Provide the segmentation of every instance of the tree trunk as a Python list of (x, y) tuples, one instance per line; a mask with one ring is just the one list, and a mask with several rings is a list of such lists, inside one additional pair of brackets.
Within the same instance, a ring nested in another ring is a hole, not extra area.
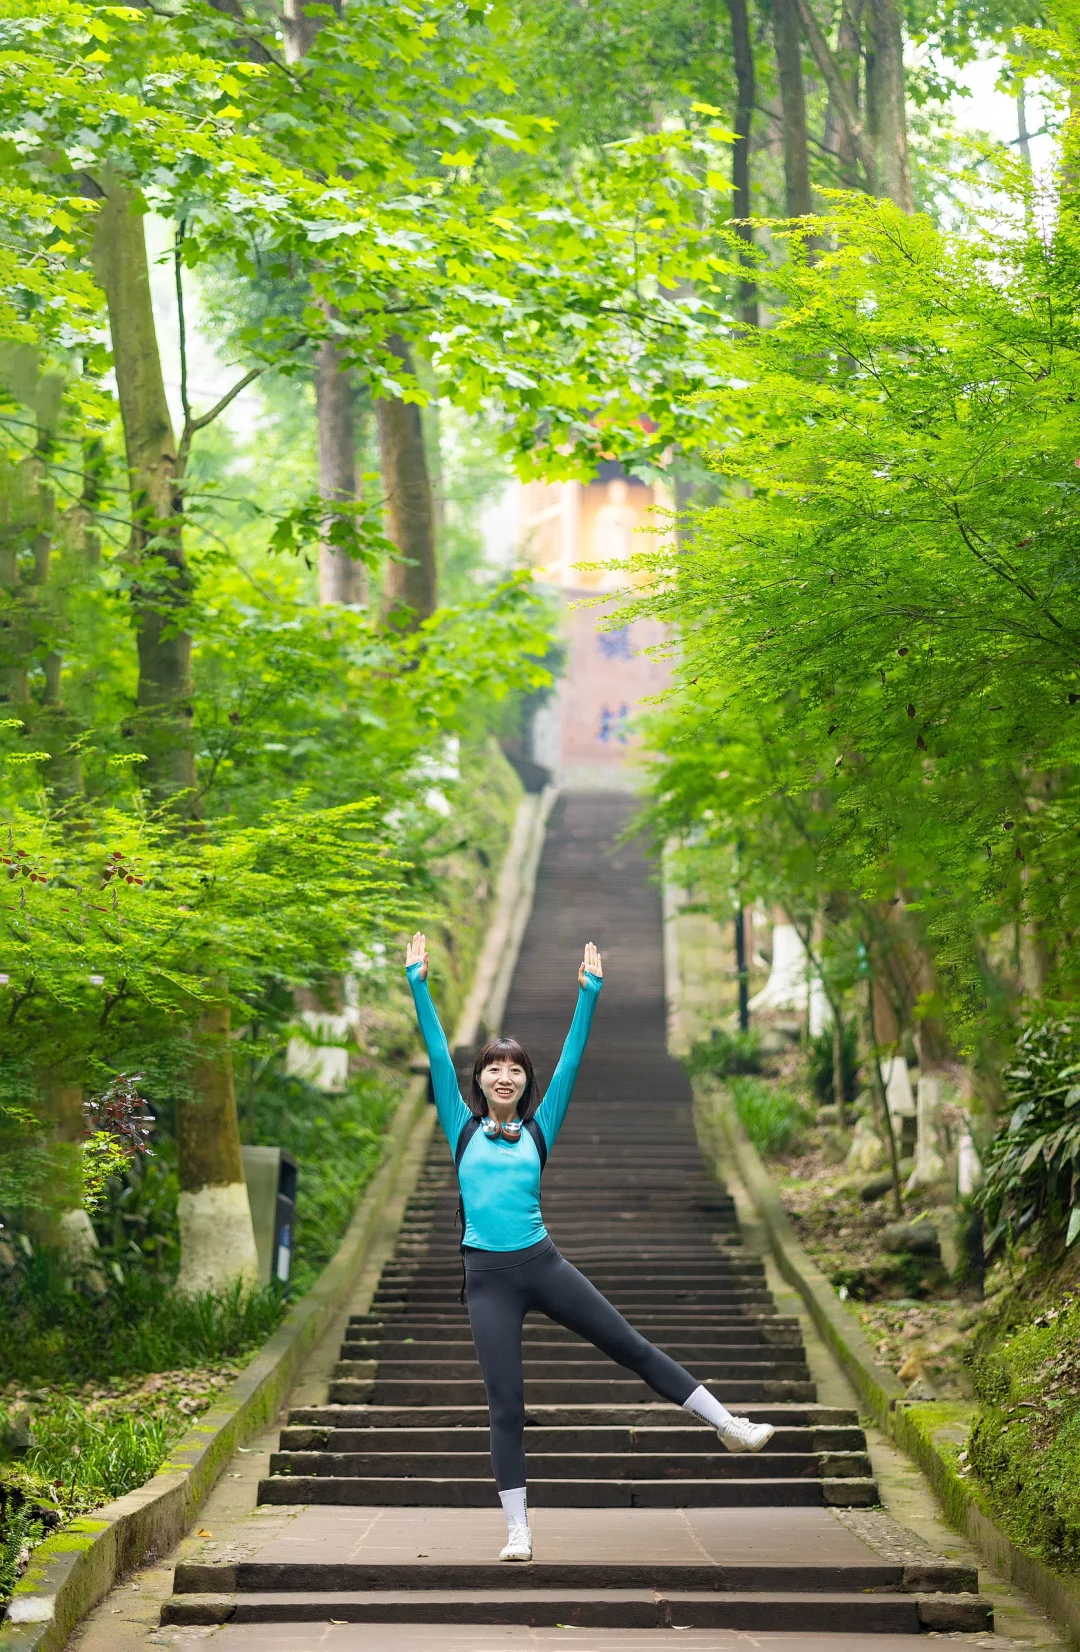
[(194, 1099), (177, 1098), (175, 1121), (179, 1178), (178, 1214), (181, 1244), (181, 1265), (175, 1288), (179, 1294), (190, 1296), (227, 1289), (239, 1280), (248, 1287), (258, 1284), (259, 1268), (243, 1167), (233, 1076), (229, 1002), (224, 998), (204, 1011), (199, 1025), (200, 1049), (193, 1085)]
[(184, 557), (176, 443), (164, 389), (151, 296), (142, 213), (136, 193), (110, 174), (97, 178), (104, 199), (97, 218), (93, 261), (107, 301), (118, 397), (124, 432), (131, 505), (130, 558), (138, 567), (132, 590), (138, 640), (140, 736), (146, 748), (148, 788), (159, 802), (178, 801), (187, 815), (195, 811), (196, 781), (192, 719), (191, 637), (184, 623), (192, 584)]
[(749, 1001), (749, 976), (746, 941), (746, 911), (740, 899), (734, 917), (734, 933), (737, 982), (738, 1024), (740, 1032), (749, 1032), (750, 1024)]
[[(358, 496), (353, 378), (348, 369), (343, 368), (340, 351), (332, 340), (326, 340), (318, 348), (315, 373), (320, 495), (326, 501), (354, 502)], [(320, 548), (319, 579), (321, 604), (361, 605), (367, 598), (363, 564), (327, 539)], [(333, 522), (332, 511), (327, 517), (328, 528)]]
[(868, 89), (873, 91), (875, 149), (878, 192), (889, 198), (906, 213), (914, 211), (908, 156), (902, 26), (896, 0), (870, 0), (870, 22), (873, 38), (872, 70), (868, 70)]
[[(290, 64), (310, 55), (324, 20), (321, 15), (308, 16), (308, 0), (284, 0), (282, 18), (284, 29), (285, 57)], [(330, 0), (335, 15), (340, 15), (341, 0)]]
[(808, 215), (813, 211), (809, 166), (805, 98), (798, 14), (794, 0), (773, 0), (772, 18), (775, 50), (781, 98), (786, 212), (789, 219)]
[(101, 559), (100, 535), (97, 528), (96, 515), (101, 503), (102, 489), (108, 473), (108, 461), (104, 441), (99, 437), (91, 437), (84, 441), (82, 451), (82, 486), (79, 501), (70, 508), (66, 516), (68, 538), (74, 552), (83, 559), (87, 566), (98, 567)]
[(24, 461), (17, 465), (0, 464), (0, 709), (15, 710), (25, 727), (30, 699), (28, 664), (33, 645), (31, 609), (33, 580), (25, 582), (20, 564), (20, 552), (35, 529), (31, 501), (37, 491), (27, 487), (29, 464)]
[[(131, 555), (139, 575), (134, 591), (139, 660), (139, 706), (145, 715), (140, 726), (149, 759), (151, 789), (164, 801), (184, 796), (186, 814), (192, 814), (196, 782), (192, 720), (191, 638), (184, 625), (192, 584), (184, 557), (177, 452), (163, 383), (152, 304), (142, 216), (134, 193), (108, 174), (97, 182), (104, 196), (95, 234), (94, 259), (107, 300), (118, 396), (124, 432), (131, 503)], [(206, 1048), (197, 1061), (194, 1101), (177, 1103), (177, 1130), (181, 1264), (178, 1288), (187, 1294), (222, 1286), (232, 1280), (257, 1281), (258, 1267), (241, 1161), (228, 1029), (228, 1000), (202, 1017)]]
[(845, 80), (841, 65), (830, 49), (814, 13), (810, 0), (796, 0), (800, 20), (813, 56), (828, 89), (830, 110), (834, 118), (841, 123), (855, 158), (863, 169), (868, 190), (875, 192), (875, 160), (873, 148), (868, 142), (855, 100)]
[(832, 1004), (833, 1022), (832, 1062), (834, 1102), (837, 1110), (837, 1123), (840, 1128), (845, 1128), (847, 1120), (846, 1106), (847, 1102), (846, 1093), (844, 1054), (844, 1026), (838, 1003)]
[[(402, 605), (413, 611), (418, 621), (427, 617), (437, 608), (437, 576), (434, 527), (434, 507), (418, 404), (380, 397), (376, 402), (383, 480), (389, 520), (389, 535), (404, 560), (388, 565), (385, 590), (386, 611)], [(411, 354), (405, 340), (395, 336), (388, 343), (410, 376), (414, 374)]]
[[(890, 1041), (890, 1032), (894, 1026), (898, 1040), (899, 1030), (887, 998), (875, 977), (867, 976), (867, 1018), (871, 1087), (877, 1101), (887, 1145), (893, 1197), (894, 1211), (898, 1219), (904, 1215), (903, 1195), (899, 1167), (899, 1156), (893, 1122), (880, 1063), (880, 1049)], [(879, 1024), (879, 1019), (887, 1017), (891, 1020), (892, 1026)]]
[[(850, 132), (837, 111), (831, 92), (827, 103), (823, 145), (839, 162), (840, 179), (844, 186), (853, 190), (861, 187), (854, 146)], [(860, 69), (862, 61), (862, 49), (858, 32), (846, 7), (842, 8), (838, 32), (838, 52), (841, 82), (847, 86), (850, 104), (857, 119), (860, 111)], [(849, 70), (845, 83), (843, 72), (845, 64)]]
[(1028, 168), (1032, 168), (1032, 157), (1030, 145), (1030, 133), (1027, 122), (1026, 84), (1022, 79), (1018, 85), (1016, 96), (1017, 122), (1018, 132), (1017, 143), (1020, 154)]
[[(353, 375), (343, 365), (340, 351), (331, 338), (320, 344), (316, 357), (315, 384), (320, 497), (327, 501), (355, 502), (358, 497)], [(327, 535), (319, 549), (319, 600), (324, 605), (361, 605), (367, 600), (367, 582), (363, 564), (331, 544)], [(306, 0), (285, 0), (283, 11), (285, 58), (292, 65), (311, 53), (326, 18), (307, 15)], [(335, 312), (322, 299), (315, 301), (327, 316)], [(340, 15), (340, 0), (333, 0), (333, 12)], [(327, 530), (333, 524), (333, 512), (327, 514)]]
[[(742, 262), (747, 271), (752, 270), (753, 231), (748, 221), (752, 208), (750, 157), (751, 130), (755, 93), (754, 59), (747, 12), (746, 0), (727, 0), (732, 33), (733, 56), (736, 81), (736, 100), (734, 116), (735, 139), (732, 151), (733, 214), (736, 221), (736, 232), (748, 250), (742, 254)], [(738, 290), (738, 309), (741, 320), (749, 326), (758, 326), (757, 284), (749, 273), (740, 280)]]
[(83, 1203), (82, 1144), (85, 1136), (82, 1086), (65, 1082), (56, 1073), (45, 1071), (38, 1076), (38, 1105), (41, 1121), (49, 1127), (49, 1163), (47, 1179), (41, 1190), (44, 1204), (26, 1215), (27, 1230), (39, 1243), (63, 1252), (70, 1262), (82, 1268), (84, 1281), (100, 1292), (107, 1287), (97, 1259), (98, 1239)]

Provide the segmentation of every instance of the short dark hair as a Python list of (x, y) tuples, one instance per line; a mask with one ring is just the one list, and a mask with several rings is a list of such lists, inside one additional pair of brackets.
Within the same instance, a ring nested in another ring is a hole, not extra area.
[(509, 1037), (498, 1037), (487, 1042), (478, 1053), (474, 1065), (469, 1102), (470, 1110), (478, 1117), (485, 1117), (488, 1112), (488, 1104), (479, 1082), (480, 1074), (487, 1065), (506, 1060), (520, 1065), (526, 1073), (526, 1083), (517, 1111), (522, 1121), (531, 1118), (538, 1104), (534, 1071), (530, 1057), (517, 1040)]

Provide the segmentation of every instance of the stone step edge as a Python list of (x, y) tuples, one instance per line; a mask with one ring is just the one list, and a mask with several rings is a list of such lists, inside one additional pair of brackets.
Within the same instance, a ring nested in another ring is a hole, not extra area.
[(675, 1563), (535, 1561), (509, 1570), (500, 1562), (338, 1562), (180, 1561), (174, 1571), (173, 1593), (226, 1594), (280, 1590), (292, 1574), (313, 1580), (310, 1587), (336, 1578), (333, 1591), (359, 1592), (367, 1585), (385, 1590), (409, 1586), (478, 1588), (488, 1581), (497, 1587), (651, 1588), (713, 1592), (838, 1593), (852, 1590), (912, 1594), (978, 1594), (976, 1568), (950, 1562), (895, 1562), (882, 1559), (846, 1563)]
[[(530, 1478), (530, 1492), (535, 1507), (557, 1508), (664, 1507), (774, 1507), (819, 1506), (843, 1508), (874, 1508), (881, 1502), (876, 1481), (871, 1477), (715, 1479), (651, 1480), (630, 1475), (608, 1479)], [(491, 1478), (417, 1476), (409, 1478), (395, 1476), (269, 1475), (259, 1479), (257, 1497), (258, 1504), (370, 1507), (489, 1507), (492, 1491)]]
[(375, 1591), (316, 1594), (268, 1592), (241, 1596), (176, 1595), (162, 1604), (161, 1625), (210, 1625), (226, 1623), (388, 1621), (406, 1622), (513, 1623), (554, 1626), (562, 1619), (576, 1619), (580, 1626), (673, 1628), (677, 1618), (689, 1619), (685, 1627), (755, 1627), (839, 1629), (851, 1620), (866, 1633), (909, 1629), (960, 1632), (987, 1631), (993, 1627), (993, 1605), (977, 1596), (816, 1593), (778, 1595), (773, 1593), (630, 1590), (581, 1591), (515, 1589), (503, 1591)]
[[(324, 1426), (349, 1416), (386, 1427), (445, 1426), (487, 1426), (488, 1412), (486, 1405), (391, 1406), (350, 1403), (330, 1404), (292, 1407), (288, 1414), (288, 1426)], [(571, 1419), (576, 1416), (584, 1418), (579, 1426), (654, 1427), (664, 1425), (659, 1419), (673, 1419), (673, 1406), (660, 1402), (617, 1404), (608, 1402), (548, 1403), (526, 1405), (526, 1426), (572, 1426)], [(858, 1411), (806, 1402), (746, 1401), (746, 1413), (754, 1420), (775, 1422), (781, 1426), (811, 1427), (820, 1426), (859, 1427)], [(807, 1420), (799, 1423), (792, 1414)]]
[[(270, 1452), (270, 1478), (318, 1476), (324, 1478), (391, 1478), (390, 1472), (349, 1473), (347, 1460), (360, 1457), (373, 1467), (385, 1460), (409, 1460), (408, 1469), (430, 1463), (433, 1456), (457, 1460), (464, 1456), (475, 1457), (480, 1464), (489, 1460), (489, 1453), (481, 1447), (467, 1453), (415, 1451), (400, 1448), (381, 1452), (358, 1450), (333, 1451), (326, 1447), (283, 1448)], [(673, 1466), (721, 1464), (722, 1471), (714, 1475), (703, 1472), (683, 1476), (692, 1479), (715, 1479), (728, 1482), (742, 1478), (736, 1471), (742, 1460), (720, 1450), (694, 1450), (666, 1454), (658, 1451), (538, 1450), (533, 1445), (529, 1454), (530, 1480), (544, 1480), (545, 1458), (555, 1457), (576, 1468), (575, 1458), (591, 1471), (580, 1478), (609, 1478), (597, 1472), (598, 1460), (620, 1470), (609, 1477), (616, 1479), (638, 1479), (642, 1476), (626, 1473), (641, 1458), (661, 1458)], [(852, 1480), (873, 1477), (868, 1451), (854, 1449), (849, 1451), (763, 1452), (756, 1455), (753, 1462), (775, 1468), (777, 1458), (786, 1465), (782, 1473), (746, 1477), (770, 1479), (811, 1478)], [(398, 1466), (392, 1470), (394, 1477), (430, 1480), (433, 1475), (410, 1473)]]

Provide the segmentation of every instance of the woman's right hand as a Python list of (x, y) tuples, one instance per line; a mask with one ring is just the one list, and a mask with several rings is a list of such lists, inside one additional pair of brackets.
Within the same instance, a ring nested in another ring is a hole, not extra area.
[(416, 932), (407, 946), (405, 963), (407, 970), (411, 965), (419, 963), (422, 965), (419, 978), (423, 981), (427, 979), (429, 963), (425, 935), (420, 932)]

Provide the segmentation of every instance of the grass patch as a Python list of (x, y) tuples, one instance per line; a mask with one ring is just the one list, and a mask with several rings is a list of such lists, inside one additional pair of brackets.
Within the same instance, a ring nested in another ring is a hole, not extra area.
[(284, 1312), (284, 1298), (276, 1287), (246, 1292), (241, 1286), (192, 1298), (179, 1297), (162, 1287), (161, 1280), (136, 1268), (107, 1280), (103, 1293), (72, 1276), (70, 1263), (44, 1249), (19, 1258), (0, 1283), (0, 1379), (7, 1383), (76, 1383), (135, 1373), (157, 1372), (210, 1365), (254, 1350), (274, 1331)]
[(730, 1078), (728, 1087), (740, 1122), (759, 1153), (765, 1156), (776, 1156), (792, 1146), (809, 1121), (809, 1110), (796, 1094), (787, 1087), (749, 1076)]
[(720, 1077), (736, 1075), (758, 1074), (762, 1071), (763, 1063), (759, 1032), (754, 1028), (732, 1032), (714, 1028), (709, 1039), (696, 1042), (684, 1061), (691, 1075), (710, 1074)]
[(215, 1366), (141, 1376), (116, 1377), (104, 1382), (36, 1390), (10, 1383), (0, 1398), (0, 1607), (9, 1596), (35, 1545), (65, 1520), (95, 1508), (147, 1483), (199, 1413), (207, 1409), (245, 1364), (239, 1356)]
[[(36, 1420), (33, 1431), (33, 1442), (24, 1460), (28, 1472), (48, 1485), (65, 1513), (83, 1512), (139, 1487), (154, 1475), (167, 1452), (171, 1433), (167, 1419), (160, 1416), (94, 1415), (73, 1398), (68, 1398)], [(189, 1419), (185, 1418), (173, 1426), (185, 1429)]]

